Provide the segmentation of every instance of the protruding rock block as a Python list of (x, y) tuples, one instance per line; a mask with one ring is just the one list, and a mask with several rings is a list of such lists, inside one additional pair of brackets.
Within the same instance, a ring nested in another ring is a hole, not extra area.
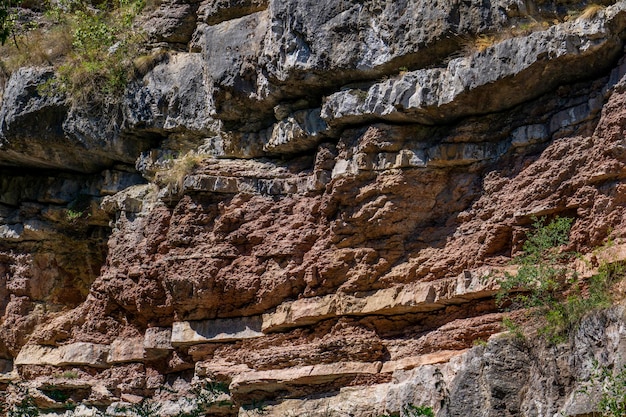
[(290, 328), (310, 325), (332, 317), (347, 315), (357, 316), (381, 314), (386, 315), (427, 312), (443, 308), (447, 305), (464, 303), (474, 299), (486, 297), (494, 294), (496, 290), (495, 280), (489, 278), (489, 271), (478, 271), (474, 273), (467, 271), (458, 277), (434, 282), (383, 289), (364, 296), (358, 296), (338, 293), (320, 297), (305, 298), (279, 305), (273, 313), (263, 314), (263, 331), (267, 332), (282, 331)]
[[(592, 21), (581, 19), (554, 26), (547, 30), (533, 33), (525, 37), (510, 38), (468, 56), (451, 60), (445, 68), (419, 69), (364, 88), (345, 89), (329, 96), (322, 108), (322, 117), (332, 126), (336, 126), (384, 119), (389, 121), (433, 124), (468, 116), (503, 110), (538, 96), (561, 84), (578, 80), (603, 69), (611, 60), (618, 56), (622, 49), (619, 35), (624, 25), (624, 5), (619, 3), (604, 10), (603, 17)], [(573, 109), (551, 121), (551, 130), (555, 131), (563, 125), (581, 120), (588, 115), (589, 109), (585, 104), (579, 108)]]
[(110, 349), (109, 345), (82, 342), (72, 343), (72, 344), (54, 347), (35, 345), (28, 345), (22, 348), (15, 360), (15, 365), (48, 365), (57, 366), (82, 365), (99, 368), (107, 367), (107, 359)]
[(452, 358), (467, 352), (467, 348), (462, 350), (447, 350), (416, 356), (403, 358), (395, 361), (389, 361), (384, 363), (381, 369), (381, 373), (390, 373), (399, 370), (409, 370), (421, 366), (448, 362)]
[(198, 10), (198, 17), (200, 21), (203, 21), (210, 25), (214, 25), (225, 21), (234, 19), (266, 9), (268, 5), (268, 0), (211, 0), (202, 2)]
[(155, 359), (166, 356), (173, 348), (171, 343), (172, 329), (168, 328), (154, 327), (146, 330), (143, 342), (143, 346), (147, 359)]
[(141, 362), (145, 359), (144, 338), (119, 338), (112, 342), (107, 360), (107, 362), (112, 363)]
[(323, 364), (290, 368), (286, 369), (261, 371), (242, 373), (234, 377), (229, 388), (232, 394), (239, 395), (255, 391), (273, 392), (283, 390), (289, 385), (317, 385), (329, 383), (342, 377), (351, 376), (362, 374), (378, 374), (382, 366), (381, 362), (368, 363), (358, 362), (341, 362), (330, 364)]
[(191, 321), (177, 322), (173, 324), (171, 342), (173, 346), (180, 346), (211, 342), (229, 342), (244, 339), (254, 338), (262, 336), (262, 320), (261, 316), (255, 316), (253, 317), (248, 317), (221, 319), (198, 321)]

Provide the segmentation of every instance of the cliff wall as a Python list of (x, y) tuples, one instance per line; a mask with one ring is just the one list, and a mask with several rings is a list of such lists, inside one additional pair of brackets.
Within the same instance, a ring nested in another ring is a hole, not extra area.
[[(626, 326), (621, 283), (614, 288), (616, 306), (590, 315), (561, 344), (553, 345), (536, 336), (536, 320), (520, 311), (505, 314), (493, 297), (535, 218), (573, 217), (567, 249), (582, 254), (576, 268), (584, 280), (598, 271), (598, 260), (615, 265), (626, 260), (626, 117), (626, 1), (607, 1), (600, 8), (569, 1), (459, 1), (165, 0), (146, 9), (137, 19), (135, 29), (146, 35), (146, 54), (159, 58), (127, 84), (118, 99), (93, 104), (77, 102), (68, 92), (43, 93), (41, 87), (58, 76), (56, 67), (22, 67), (5, 79), (0, 118), (0, 383), (7, 405), (25, 396), (50, 413), (93, 416), (96, 409), (111, 414), (148, 407), (157, 415), (374, 416), (406, 414), (408, 405), (431, 407), (437, 416), (585, 416), (597, 409), (599, 386), (582, 393), (598, 365), (619, 370), (626, 359)], [(526, 339), (514, 336), (501, 325), (504, 314), (528, 322)]]

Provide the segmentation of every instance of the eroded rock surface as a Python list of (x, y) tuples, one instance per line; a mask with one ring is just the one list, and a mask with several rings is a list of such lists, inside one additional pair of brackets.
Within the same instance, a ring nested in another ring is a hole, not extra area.
[[(55, 75), (53, 68), (23, 68), (14, 73), (3, 90), (0, 123), (0, 388), (14, 396), (12, 380), (25, 385), (41, 408), (61, 410), (70, 399), (84, 415), (150, 399), (160, 404), (162, 416), (192, 411), (210, 396), (205, 415), (249, 415), (257, 404), (266, 404), (269, 415), (352, 415), (362, 417), (398, 413), (408, 404), (431, 406), (438, 416), (525, 416), (584, 415), (593, 411), (598, 398), (577, 395), (591, 375), (593, 361), (619, 368), (626, 348), (623, 306), (592, 315), (562, 344), (552, 348), (535, 336), (523, 341), (503, 333), (503, 313), (494, 300), (498, 279), (516, 269), (509, 262), (518, 253), (534, 217), (568, 216), (574, 219), (568, 249), (586, 255), (576, 268), (585, 280), (598, 270), (599, 262), (624, 263), (626, 226), (625, 61), (626, 1), (612, 1), (581, 15), (584, 4), (556, 1), (400, 1), (210, 1), (165, 1), (140, 17), (151, 48), (150, 61), (127, 87), (123, 98), (94, 112), (61, 95), (41, 95), (38, 88)], [(528, 321), (524, 311), (506, 313)], [(519, 29), (530, 21), (535, 31)]]

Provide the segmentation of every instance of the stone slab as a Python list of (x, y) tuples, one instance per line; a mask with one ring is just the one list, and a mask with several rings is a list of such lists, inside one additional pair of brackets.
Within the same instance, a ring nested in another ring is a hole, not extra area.
[(55, 347), (36, 345), (28, 345), (23, 347), (15, 360), (15, 365), (48, 365), (57, 366), (82, 365), (100, 368), (107, 367), (107, 359), (110, 349), (109, 345), (89, 343), (85, 342), (78, 342), (71, 344)]
[(110, 350), (107, 358), (107, 362), (114, 363), (143, 362), (145, 358), (144, 339), (140, 337), (134, 338), (119, 338), (113, 341), (110, 346)]
[(391, 315), (434, 311), (443, 308), (448, 305), (465, 303), (471, 300), (491, 296), (498, 290), (494, 278), (487, 278), (491, 272), (481, 270), (472, 272), (468, 271), (454, 278), (425, 283), (394, 287), (380, 290), (364, 295), (354, 295), (337, 293), (321, 297), (305, 298), (279, 305), (274, 312), (263, 315), (263, 331), (268, 332), (282, 331), (291, 328), (310, 325), (329, 318), (340, 316), (358, 316), (378, 314)]
[(380, 372), (382, 366), (382, 362), (365, 363), (367, 362), (337, 362), (339, 363), (313, 365), (289, 368), (285, 369), (245, 372), (234, 376), (231, 383), (230, 388), (231, 393), (242, 394), (258, 390), (268, 392), (281, 390), (285, 385), (316, 385), (328, 383), (345, 376), (364, 374), (376, 374)]
[(171, 342), (173, 346), (189, 345), (210, 342), (228, 342), (264, 336), (261, 330), (262, 326), (262, 320), (261, 316), (255, 316), (253, 317), (248, 317), (194, 321), (189, 321), (177, 322), (173, 324)]
[(155, 327), (146, 329), (143, 341), (143, 346), (147, 359), (155, 359), (166, 356), (173, 348), (171, 342), (172, 332), (172, 328)]

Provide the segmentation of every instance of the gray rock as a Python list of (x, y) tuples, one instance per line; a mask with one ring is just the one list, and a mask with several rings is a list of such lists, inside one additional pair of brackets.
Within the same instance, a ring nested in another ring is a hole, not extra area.
[(181, 322), (175, 322), (172, 329), (172, 335), (171, 342), (173, 346), (189, 345), (210, 342), (226, 342), (259, 337), (264, 335), (261, 331), (262, 323), (262, 319), (259, 315), (254, 317), (245, 317), (229, 319), (219, 319), (199, 321)]
[(617, 34), (625, 27), (626, 4), (619, 3), (607, 9), (603, 17), (593, 20), (580, 20), (555, 26), (543, 32), (536, 32), (526, 37), (507, 39), (471, 56), (451, 60), (445, 68), (424, 69), (407, 73), (396, 78), (375, 84), (366, 89), (350, 89), (332, 94), (326, 101), (322, 109), (322, 116), (330, 125), (344, 125), (348, 123), (360, 123), (381, 119), (398, 122), (414, 122), (432, 124), (471, 115), (500, 111), (541, 95), (559, 85), (593, 75), (601, 71), (620, 53), (622, 43)]
[[(500, 28), (509, 21), (505, 10), (515, 1), (502, 0), (485, 7), (483, 2), (433, 2), (425, 0), (413, 0), (383, 4), (373, 0), (361, 1), (323, 2), (308, 0), (271, 1), (267, 10), (210, 26), (204, 23), (199, 24), (191, 43), (193, 50), (201, 50), (208, 64), (208, 75), (214, 80), (216, 116), (230, 123), (226, 126), (254, 130), (255, 122), (266, 128), (271, 121), (273, 107), (281, 101), (299, 98), (314, 98), (327, 89), (357, 80), (377, 78), (384, 74), (397, 73), (401, 67), (419, 68), (436, 62), (460, 48), (463, 43), (462, 36)], [(212, 2), (205, 9), (216, 8)], [(250, 107), (255, 109), (254, 115), (249, 112)]]
[(162, 42), (186, 44), (189, 42), (196, 27), (196, 12), (198, 8), (199, 0), (189, 2), (182, 0), (167, 0), (161, 2), (156, 9), (143, 22), (142, 26), (147, 35), (155, 42)]
[(64, 97), (57, 94), (43, 95), (37, 90), (55, 75), (50, 68), (22, 68), (13, 73), (7, 84), (0, 112), (0, 165), (17, 165), (34, 168), (70, 170), (91, 173), (119, 162), (131, 164), (135, 158), (150, 142), (146, 139), (123, 137), (120, 133), (119, 108), (115, 105), (104, 106), (98, 114), (92, 114), (86, 109), (70, 108)]
[[(191, 53), (175, 53), (167, 55), (151, 70), (144, 76), (141, 84), (132, 88), (124, 102), (124, 129), (131, 132), (158, 134), (162, 137), (172, 136), (177, 141), (193, 138), (200, 138), (210, 135), (213, 120), (210, 115), (212, 110), (206, 82), (203, 76), (205, 64), (199, 54)], [(176, 134), (181, 131), (181, 135)]]
[(528, 125), (520, 127), (514, 130), (511, 135), (512, 136), (511, 145), (513, 147), (521, 147), (538, 143), (545, 142), (549, 137), (548, 131), (545, 125), (541, 124), (535, 124), (533, 125)]
[[(67, 156), (62, 147), (48, 146), (52, 143), (66, 141), (61, 127), (67, 111), (63, 96), (48, 96), (39, 94), (38, 88), (55, 75), (51, 68), (21, 68), (12, 74), (6, 86), (0, 111), (0, 165), (28, 165), (42, 167), (60, 165)], [(48, 148), (29, 139), (47, 136)]]
[(328, 127), (325, 121), (320, 118), (320, 109), (298, 111), (275, 124), (272, 129), (267, 142), (262, 149), (269, 153), (276, 153), (285, 154), (302, 152), (314, 149), (319, 143), (333, 134), (333, 133)]
[[(264, 99), (262, 104), (257, 96), (258, 58), (261, 54), (264, 40), (269, 27), (269, 17), (267, 11), (263, 11), (240, 18), (228, 21), (212, 26), (205, 24), (199, 24), (194, 36), (192, 43), (193, 50), (202, 51), (202, 55), (206, 62), (206, 71), (212, 83), (215, 114), (225, 122), (227, 129), (233, 126), (226, 123), (235, 121), (239, 124), (256, 127), (251, 130), (258, 130), (258, 122), (265, 123), (271, 110), (276, 103), (271, 100)], [(255, 108), (255, 112), (250, 112), (250, 108)]]
[(231, 20), (264, 10), (268, 7), (269, 0), (205, 0), (200, 6), (198, 10), (198, 16), (199, 20), (210, 25), (214, 25), (227, 20)]
[[(499, 27), (508, 21), (504, 8), (515, 2), (505, 0), (492, 2), (486, 7), (481, 1), (455, 2), (413, 0), (383, 3), (371, 0), (365, 1), (325, 2), (310, 0), (289, 0), (270, 2), (271, 31), (266, 42), (262, 64), (266, 67), (272, 80), (285, 81), (299, 73), (298, 81), (302, 81), (300, 91), (314, 83), (322, 85), (324, 80), (309, 76), (322, 71), (334, 71), (332, 81), (352, 78), (358, 73), (359, 78), (380, 74), (380, 70), (397, 70), (402, 66), (420, 67), (435, 62), (458, 48), (458, 40), (453, 34), (461, 36)], [(304, 72), (310, 73), (308, 77), (301, 77)]]
[(467, 165), (472, 163), (490, 160), (495, 160), (507, 152), (508, 148), (508, 144), (504, 143), (453, 143), (449, 144), (440, 144), (432, 147), (427, 150), (427, 165), (436, 167), (443, 166), (452, 166)]

